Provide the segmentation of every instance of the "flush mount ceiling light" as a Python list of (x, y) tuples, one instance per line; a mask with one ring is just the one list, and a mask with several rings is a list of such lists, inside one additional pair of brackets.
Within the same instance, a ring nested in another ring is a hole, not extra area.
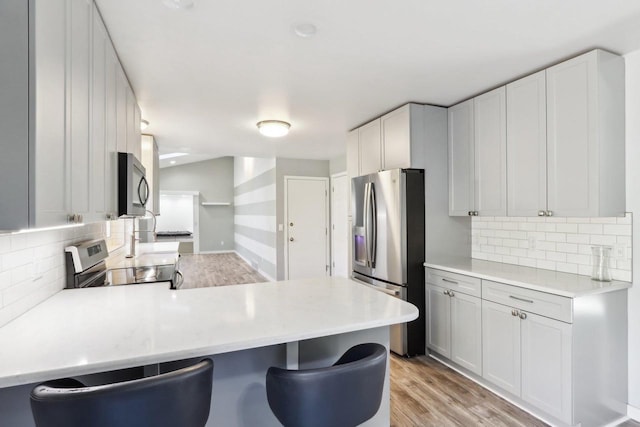
[(163, 4), (167, 7), (173, 9), (183, 9), (181, 10), (189, 9), (193, 7), (194, 3), (192, 0), (163, 0)]
[(265, 120), (257, 123), (257, 126), (261, 134), (268, 137), (281, 137), (287, 135), (291, 126), (288, 122), (276, 120)]
[(141, 130), (145, 130), (149, 125), (149, 121), (142, 119), (140, 123), (140, 128)]
[(301, 24), (294, 25), (293, 30), (295, 34), (302, 38), (309, 38), (313, 37), (316, 33), (318, 28), (314, 25), (310, 23), (301, 23)]

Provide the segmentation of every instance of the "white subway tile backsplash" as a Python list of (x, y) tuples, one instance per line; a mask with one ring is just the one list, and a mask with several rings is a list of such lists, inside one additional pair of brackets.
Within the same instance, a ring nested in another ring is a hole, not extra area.
[[(65, 284), (65, 265), (64, 248), (69, 245), (81, 241), (105, 237), (105, 223), (96, 223), (78, 227), (41, 231), (31, 231), (24, 233), (0, 235), (0, 327), (64, 288)], [(120, 239), (124, 242), (124, 226), (117, 220), (115, 228), (120, 234)], [(114, 236), (114, 240), (119, 236)]]
[(578, 228), (578, 232), (581, 234), (602, 234), (603, 230), (603, 226), (600, 224), (579, 224)]
[(608, 235), (623, 236), (627, 236), (631, 235), (631, 225), (604, 225), (603, 229), (603, 233)]
[(622, 246), (624, 255), (616, 258), (613, 252), (611, 263), (613, 279), (630, 281), (632, 266), (632, 237), (632, 214), (619, 218), (580, 218), (546, 217), (517, 218), (491, 217), (472, 218), (472, 231), (473, 241), (472, 254), (473, 258), (546, 269), (591, 276), (592, 250), (593, 245)]

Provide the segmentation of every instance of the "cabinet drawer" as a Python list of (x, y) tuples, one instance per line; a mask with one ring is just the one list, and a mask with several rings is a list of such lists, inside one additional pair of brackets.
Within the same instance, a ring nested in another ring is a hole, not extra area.
[(483, 299), (506, 305), (551, 318), (570, 323), (572, 323), (572, 299), (570, 298), (504, 284), (485, 280), (482, 280), (482, 297)]
[(462, 293), (469, 295), (480, 297), (481, 295), (481, 280), (477, 278), (435, 269), (427, 268), (426, 275), (426, 279), (427, 283)]

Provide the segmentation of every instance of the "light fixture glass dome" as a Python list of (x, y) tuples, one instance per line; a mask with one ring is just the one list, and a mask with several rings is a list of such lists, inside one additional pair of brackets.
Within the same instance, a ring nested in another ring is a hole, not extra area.
[(257, 123), (257, 126), (261, 134), (262, 134), (268, 137), (281, 137), (287, 135), (291, 126), (290, 123), (278, 120), (265, 120)]

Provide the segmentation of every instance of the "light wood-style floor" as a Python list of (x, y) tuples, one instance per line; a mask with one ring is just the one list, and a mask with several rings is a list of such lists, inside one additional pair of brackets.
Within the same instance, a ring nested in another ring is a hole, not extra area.
[(183, 254), (180, 263), (180, 269), (184, 276), (184, 282), (181, 289), (231, 285), (251, 283), (266, 282), (267, 280), (237, 255), (234, 253), (223, 253), (221, 254)]
[(548, 425), (476, 384), (472, 381), (429, 357), (423, 356), (407, 359), (392, 355), (390, 368), (391, 384), (391, 427), (427, 427), (432, 426), (443, 427), (456, 426), (529, 427), (546, 426)]
[[(421, 356), (409, 359), (402, 358), (392, 354), (390, 359), (391, 395), (391, 427), (456, 427), (460, 426), (523, 427), (540, 427), (548, 425), (525, 412), (442, 364), (427, 356)], [(639, 427), (640, 423), (630, 420), (618, 425), (622, 427)]]

